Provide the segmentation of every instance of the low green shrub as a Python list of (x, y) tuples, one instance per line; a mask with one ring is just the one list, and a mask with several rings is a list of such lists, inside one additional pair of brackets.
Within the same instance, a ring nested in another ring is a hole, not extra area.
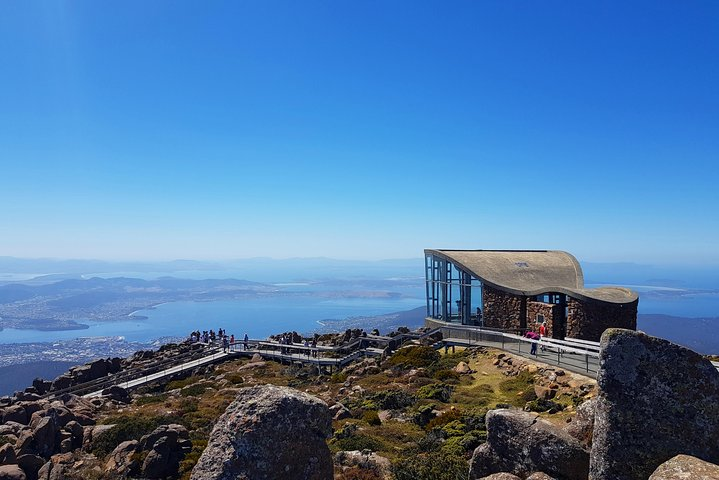
[(179, 466), (178, 473), (180, 480), (189, 480), (192, 469), (193, 469), (207, 445), (207, 440), (193, 440), (192, 450), (185, 455)]
[(468, 463), (463, 456), (452, 454), (447, 454), (442, 451), (416, 455), (406, 459), (401, 460), (393, 464), (392, 468), (392, 472), (396, 480), (467, 480), (469, 469)]
[(454, 387), (444, 383), (433, 383), (435, 384), (426, 385), (418, 389), (416, 394), (418, 398), (437, 400), (446, 403), (450, 400)]
[(330, 378), (330, 383), (337, 384), (343, 383), (347, 380), (348, 376), (348, 374), (344, 372), (337, 372), (333, 374), (332, 374)]
[(458, 410), (450, 410), (440, 415), (428, 422), (425, 428), (429, 431), (433, 430), (437, 428), (441, 429), (445, 425), (451, 422), (463, 419), (462, 413)]
[(177, 389), (180, 389), (199, 382), (203, 378), (196, 376), (191, 376), (181, 380), (175, 380), (168, 383), (165, 388), (165, 391), (169, 391)]
[(387, 361), (388, 366), (400, 366), (406, 368), (418, 368), (427, 367), (440, 360), (440, 354), (434, 348), (427, 346), (412, 346), (398, 349)]
[(386, 445), (378, 439), (362, 434), (354, 434), (350, 436), (332, 441), (332, 446), (335, 451), (370, 450), (376, 452), (386, 450)]
[(235, 385), (241, 384), (244, 383), (244, 379), (242, 375), (239, 373), (229, 373), (225, 375), (225, 379), (226, 379), (231, 383)]
[(510, 403), (514, 406), (523, 407), (527, 402), (537, 399), (536, 395), (534, 391), (534, 375), (524, 371), (499, 383), (499, 390), (507, 396), (508, 403)]
[(459, 382), (460, 378), (460, 374), (453, 370), (449, 369), (442, 369), (436, 371), (433, 376), (434, 379), (444, 382), (450, 382), (454, 383)]
[(413, 422), (421, 427), (425, 427), (429, 422), (433, 420), (436, 416), (434, 412), (436, 405), (434, 404), (429, 404), (427, 405), (423, 405), (416, 409), (412, 417)]
[(168, 398), (168, 394), (160, 394), (156, 395), (144, 397), (140, 397), (134, 400), (134, 402), (137, 406), (141, 406), (151, 404), (161, 403), (165, 402)]
[(386, 410), (399, 410), (414, 405), (418, 399), (414, 395), (403, 390), (395, 389), (390, 390), (381, 391), (365, 395), (365, 399), (374, 403), (377, 407), (377, 409)]
[(198, 384), (194, 384), (183, 388), (180, 392), (181, 396), (186, 397), (192, 397), (201, 396), (208, 388), (204, 385)]
[(559, 412), (563, 410), (564, 406), (561, 404), (550, 400), (542, 399), (537, 398), (537, 399), (527, 402), (524, 409), (535, 412), (547, 412), (551, 414)]
[(107, 419), (107, 423), (111, 423), (115, 425), (94, 439), (92, 445), (92, 453), (99, 457), (102, 457), (110, 453), (121, 443), (128, 440), (140, 440), (141, 437), (151, 432), (160, 425), (170, 423), (176, 423), (178, 422), (167, 421), (167, 417), (159, 416), (151, 417), (122, 415), (124, 416), (114, 417)]
[(362, 420), (373, 426), (381, 425), (382, 423), (378, 415), (378, 412), (374, 410), (369, 410), (364, 412), (362, 416)]

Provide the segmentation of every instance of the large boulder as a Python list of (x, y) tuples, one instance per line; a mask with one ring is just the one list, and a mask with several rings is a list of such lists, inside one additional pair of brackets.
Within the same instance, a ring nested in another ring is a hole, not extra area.
[(581, 443), (563, 430), (533, 413), (516, 410), (503, 409), (489, 411), (486, 416), (487, 442), (476, 449), (470, 463), (470, 479), (478, 479), (495, 473), (508, 472), (524, 478), (533, 472), (544, 472), (560, 480), (586, 480), (589, 469), (589, 453)]
[(142, 475), (147, 478), (164, 478), (170, 476), (175, 476), (179, 467), (179, 463), (187, 452), (191, 450), (192, 444), (189, 440), (189, 432), (184, 426), (176, 424), (160, 426), (149, 434), (142, 437), (137, 448), (141, 450), (149, 450), (142, 465)]
[(576, 415), (565, 429), (572, 436), (577, 439), (585, 445), (591, 446), (592, 435), (593, 431), (596, 405), (596, 397), (583, 402), (582, 404), (577, 407)]
[(28, 417), (27, 413), (25, 409), (22, 405), (13, 405), (4, 409), (2, 417), (2, 423), (6, 423), (11, 421), (19, 423), (25, 425), (28, 423)]
[(127, 404), (131, 402), (131, 398), (127, 390), (119, 386), (115, 385), (102, 390), (102, 396), (109, 398), (118, 402)]
[(139, 465), (138, 461), (133, 458), (138, 446), (138, 440), (129, 440), (121, 443), (116, 447), (110, 455), (105, 465), (105, 471), (120, 476), (126, 476), (138, 469)]
[(181, 457), (178, 453), (177, 444), (177, 439), (174, 437), (163, 436), (154, 443), (151, 450), (148, 453), (142, 465), (142, 473), (145, 478), (164, 478), (170, 476), (174, 476), (177, 472)]
[(0, 447), (0, 465), (7, 464), (13, 464), (17, 463), (17, 458), (14, 449), (10, 443), (6, 443)]
[(34, 428), (33, 433), (35, 441), (35, 449), (41, 456), (48, 457), (54, 452), (55, 448), (56, 435), (58, 430), (53, 417), (47, 417), (42, 417)]
[(352, 451), (339, 451), (334, 456), (334, 464), (340, 469), (350, 468), (352, 467), (367, 471), (367, 477), (378, 478), (385, 480), (392, 479), (391, 464), (390, 460), (375, 453), (370, 451), (363, 451), (356, 450)]
[(332, 433), (330, 410), (324, 402), (305, 393), (286, 387), (264, 385), (246, 388), (239, 391), (237, 397), (217, 422), (210, 436), (208, 445), (191, 474), (191, 480), (228, 480), (238, 478), (250, 478), (254, 480), (268, 480), (280, 478), (290, 478), (298, 480), (329, 480), (333, 478), (332, 457), (325, 441)]
[(0, 467), (0, 480), (27, 480), (26, 476), (22, 469), (16, 465), (5, 465)]
[(17, 461), (18, 466), (24, 471), (28, 480), (38, 480), (38, 472), (42, 466), (46, 463), (45, 459), (37, 455), (29, 454), (18, 456)]
[(713, 365), (699, 354), (665, 340), (630, 330), (609, 329), (602, 335), (599, 368), (597, 381), (599, 387), (592, 440), (590, 476), (594, 480), (646, 480), (658, 466), (676, 455), (684, 453), (715, 463), (719, 463), (719, 442), (706, 440), (719, 438), (719, 373)]
[(50, 389), (52, 391), (59, 391), (68, 388), (73, 385), (74, 380), (70, 373), (64, 373), (53, 380)]
[(683, 455), (678, 455), (659, 466), (649, 478), (649, 480), (714, 480), (719, 479), (719, 466), (714, 464), (709, 463), (691, 456)]

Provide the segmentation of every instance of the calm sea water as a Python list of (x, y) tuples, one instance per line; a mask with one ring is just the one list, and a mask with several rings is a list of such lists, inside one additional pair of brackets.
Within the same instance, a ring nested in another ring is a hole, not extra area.
[[(278, 285), (287, 292), (309, 292), (347, 290), (385, 290), (402, 294), (397, 298), (347, 298), (329, 299), (313, 296), (293, 296), (231, 301), (201, 302), (179, 302), (164, 304), (152, 309), (138, 311), (135, 315), (149, 317), (145, 319), (129, 317), (126, 321), (100, 323), (78, 320), (88, 325), (89, 329), (65, 331), (43, 331), (6, 329), (0, 332), (0, 343), (47, 342), (94, 336), (123, 336), (129, 341), (147, 342), (163, 337), (183, 337), (193, 330), (224, 329), (241, 337), (245, 333), (254, 338), (264, 338), (271, 334), (291, 330), (302, 332), (327, 331), (317, 322), (326, 319), (342, 319), (358, 316), (371, 316), (407, 310), (425, 305), (423, 278), (406, 277), (399, 280), (388, 278), (384, 281), (390, 283), (378, 288), (375, 280), (360, 286), (355, 278), (350, 286), (342, 283), (289, 281)], [(719, 294), (683, 292), (677, 288), (635, 285), (628, 285), (640, 293), (639, 313), (655, 313), (685, 317), (719, 317)], [(655, 294), (663, 288), (674, 293), (666, 296)], [(590, 288), (600, 284), (588, 284)]]
[(89, 329), (66, 331), (40, 331), (7, 329), (0, 332), (0, 343), (44, 342), (94, 336), (122, 336), (129, 341), (148, 341), (163, 337), (184, 337), (194, 330), (224, 329), (230, 334), (243, 337), (246, 332), (252, 338), (265, 338), (271, 334), (293, 330), (301, 332), (321, 331), (326, 330), (318, 321), (329, 319), (344, 319), (348, 317), (378, 315), (412, 309), (424, 305), (424, 299), (411, 297), (389, 298), (325, 299), (313, 297), (278, 297), (235, 301), (197, 302), (176, 302), (160, 305), (153, 309), (137, 311), (135, 315), (148, 317), (147, 319), (131, 318), (127, 321), (95, 323), (83, 322), (89, 325)]

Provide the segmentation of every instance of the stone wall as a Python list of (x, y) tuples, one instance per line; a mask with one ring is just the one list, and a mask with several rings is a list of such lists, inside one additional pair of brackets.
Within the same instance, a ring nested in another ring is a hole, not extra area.
[(510, 294), (491, 287), (485, 284), (482, 289), (483, 317), (484, 325), (491, 328), (514, 329), (519, 329), (521, 325), (522, 308), (523, 296)]
[(537, 315), (544, 315), (547, 334), (548, 337), (557, 338), (564, 338), (564, 332), (563, 317), (560, 304), (556, 304), (534, 301), (527, 301), (527, 328), (534, 330), (535, 332), (539, 332), (539, 325), (536, 321)]
[(567, 296), (568, 315), (567, 320), (566, 336), (572, 338), (599, 341), (603, 332), (608, 328), (622, 328), (636, 331), (637, 319), (637, 310), (638, 300), (628, 304), (614, 304), (596, 301), (575, 299)]

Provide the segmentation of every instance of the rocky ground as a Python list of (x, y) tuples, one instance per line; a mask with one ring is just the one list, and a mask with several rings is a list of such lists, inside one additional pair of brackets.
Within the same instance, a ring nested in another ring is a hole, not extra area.
[[(199, 480), (226, 478), (286, 478), (354, 480), (403, 479), (588, 479), (591, 464), (595, 479), (642, 479), (653, 472), (652, 479), (717, 478), (710, 476), (680, 477), (687, 472), (717, 472), (715, 467), (685, 453), (713, 461), (714, 445), (682, 452), (681, 442), (666, 441), (659, 421), (650, 434), (656, 453), (644, 455), (630, 441), (643, 426), (658, 395), (671, 393), (672, 429), (685, 429), (684, 436), (714, 434), (716, 422), (691, 409), (693, 405), (716, 405), (718, 375), (715, 369), (706, 370), (705, 360), (636, 332), (620, 331), (603, 339), (604, 366), (597, 381), (492, 349), (456, 349), (445, 354), (422, 344), (402, 348), (387, 359), (364, 359), (330, 375), (315, 368), (264, 361), (259, 356), (202, 367), (179, 377), (128, 392), (116, 387), (105, 390), (103, 397), (89, 400), (65, 393), (50, 401), (39, 397), (48, 391), (111, 372), (185, 354), (194, 347), (186, 345), (166, 346), (159, 350), (138, 352), (130, 358), (101, 360), (76, 368), (52, 382), (38, 381), (26, 391), (0, 400), (0, 480), (147, 478), (177, 478)], [(611, 454), (633, 459), (634, 465), (619, 472), (606, 452), (623, 445), (621, 452)], [(628, 376), (612, 362), (618, 358), (631, 366)], [(629, 407), (620, 405), (628, 391), (638, 401)], [(345, 341), (340, 335), (323, 338), (328, 344)], [(690, 378), (685, 382), (676, 375), (678, 368)], [(656, 377), (658, 383), (637, 380)], [(638, 422), (626, 428), (627, 418)]]
[[(155, 352), (141, 351), (129, 358), (100, 360), (73, 369), (53, 381), (38, 381), (26, 391), (3, 399), (0, 408), (0, 464), (0, 478), (31, 479), (148, 477), (152, 478), (187, 478), (206, 447), (213, 426), (231, 402), (247, 387), (268, 384), (291, 387), (323, 400), (329, 407), (331, 426), (326, 443), (334, 458), (334, 475), (336, 479), (407, 478), (465, 478), (472, 451), (486, 440), (485, 412), (498, 406), (528, 409), (561, 425), (572, 420), (576, 406), (596, 393), (594, 380), (489, 349), (456, 350), (445, 355), (424, 345), (405, 348), (386, 361), (365, 358), (332, 375), (307, 367), (283, 365), (258, 358), (232, 361), (196, 370), (189, 376), (147, 386), (129, 393), (117, 388), (108, 390), (102, 398), (90, 401), (67, 394), (53, 401), (40, 399), (40, 395), (114, 372), (187, 352), (189, 345), (169, 346)], [(345, 341), (342, 335), (323, 337), (327, 344)]]

